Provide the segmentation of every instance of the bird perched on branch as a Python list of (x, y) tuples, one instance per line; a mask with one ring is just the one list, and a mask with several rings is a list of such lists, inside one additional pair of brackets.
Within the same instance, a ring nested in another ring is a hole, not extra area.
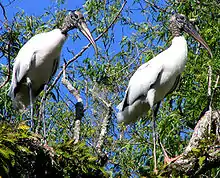
[[(185, 38), (182, 34), (184, 31), (191, 35), (207, 49), (212, 57), (212, 54), (210, 48), (191, 24), (184, 15), (180, 14), (176, 14), (171, 17), (170, 22), (170, 29), (172, 33), (173, 37), (172, 43), (170, 47), (146, 63), (140, 66), (137, 70), (133, 75), (130, 80), (123, 99), (121, 103), (117, 107), (119, 110), (117, 114), (117, 119), (119, 123), (124, 122), (125, 124), (129, 124), (138, 120), (145, 113), (150, 109), (152, 110), (152, 115), (154, 124), (153, 128), (153, 132), (155, 132), (155, 114), (154, 106), (159, 103), (166, 95), (173, 92), (179, 82), (180, 76), (184, 69), (187, 58), (187, 43)], [(154, 144), (155, 142), (155, 133), (154, 134)]]
[(46, 85), (50, 80), (55, 73), (57, 69), (59, 64), (61, 51), (62, 47), (68, 36), (67, 32), (75, 28), (78, 28), (92, 44), (94, 47), (97, 54), (97, 47), (91, 34), (86, 24), (84, 17), (80, 11), (74, 10), (76, 11), (69, 11), (68, 15), (65, 18), (62, 27), (53, 30), (45, 33), (41, 33), (34, 36), (28, 41), (24, 45), (20, 50), (16, 56), (14, 65), (11, 85), (9, 89), (9, 96), (11, 96), (14, 105), (16, 109), (20, 110), (24, 110), (28, 105), (31, 105), (31, 119), (33, 116), (33, 102)]

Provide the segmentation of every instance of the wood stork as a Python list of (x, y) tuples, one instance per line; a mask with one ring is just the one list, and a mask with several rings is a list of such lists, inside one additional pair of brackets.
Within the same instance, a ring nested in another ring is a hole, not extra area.
[[(88, 39), (92, 44), (97, 54), (97, 47), (89, 30), (86, 24), (84, 17), (80, 11), (75, 10), (73, 11), (69, 11), (68, 15), (65, 17), (64, 22), (61, 28), (55, 29), (49, 32), (38, 34), (34, 36), (21, 48), (16, 57), (13, 69), (12, 81), (10, 86), (8, 95), (12, 97), (14, 107), (22, 112), (30, 103), (31, 107), (31, 119), (33, 116), (33, 102), (46, 85), (50, 80), (55, 73), (58, 67), (60, 59), (60, 55), (62, 47), (68, 36), (67, 32), (77, 27)], [(31, 126), (33, 123), (31, 120)]]
[[(134, 122), (141, 116), (145, 113), (150, 109), (152, 110), (153, 123), (154, 141), (154, 150), (155, 148), (155, 115), (154, 108), (155, 104), (159, 103), (165, 96), (173, 91), (176, 87), (179, 81), (181, 73), (184, 69), (187, 58), (187, 44), (186, 39), (182, 36), (182, 32), (184, 31), (190, 34), (206, 48), (212, 57), (211, 51), (206, 43), (199, 34), (193, 27), (183, 14), (176, 14), (171, 17), (170, 22), (170, 29), (172, 33), (173, 37), (172, 43), (170, 47), (146, 63), (140, 66), (130, 79), (125, 95), (121, 103), (117, 107), (119, 110), (117, 114), (117, 119), (119, 123), (123, 122), (127, 124)], [(156, 162), (156, 154), (154, 155), (154, 162)], [(156, 163), (155, 163), (155, 171), (156, 169)]]

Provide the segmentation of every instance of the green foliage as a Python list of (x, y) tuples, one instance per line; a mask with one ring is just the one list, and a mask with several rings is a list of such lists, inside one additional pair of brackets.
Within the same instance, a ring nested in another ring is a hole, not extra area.
[(5, 177), (31, 177), (35, 176), (38, 177), (45, 176), (68, 177), (87, 177), (85, 176), (93, 177), (106, 177), (107, 175), (102, 167), (99, 163), (98, 157), (94, 156), (93, 150), (84, 143), (73, 144), (73, 140), (68, 141), (65, 143), (57, 145), (53, 148), (42, 144), (39, 136), (31, 133), (25, 123), (20, 123), (20, 125), (15, 126), (1, 121), (0, 126), (0, 176)]
[[(99, 48), (99, 53), (96, 57), (93, 51), (86, 52), (67, 68), (67, 78), (79, 92), (85, 106), (85, 116), (81, 119), (80, 141), (77, 145), (73, 144), (75, 109), (76, 100), (63, 86), (59, 80), (47, 98), (45, 109), (46, 129), (46, 136), (48, 144), (53, 148), (54, 157), (49, 156), (47, 152), (40, 143), (41, 138), (38, 138), (38, 146), (30, 145), (34, 136), (26, 129), (21, 129), (17, 126), (13, 127), (4, 123), (0, 128), (0, 162), (2, 175), (12, 175), (11, 169), (16, 170), (21, 175), (37, 175), (33, 172), (27, 173), (37, 164), (35, 149), (39, 151), (40, 155), (47, 160), (44, 164), (50, 174), (55, 172), (61, 176), (73, 177), (77, 175), (84, 176), (106, 176), (105, 170), (113, 177), (139, 177), (143, 175), (153, 176), (153, 159), (152, 128), (150, 123), (151, 113), (146, 114), (141, 120), (130, 126), (117, 125), (115, 108), (121, 100), (130, 78), (138, 67), (151, 59), (170, 45), (172, 39), (169, 30), (169, 19), (173, 12), (183, 13), (190, 19), (194, 20), (193, 23), (212, 50), (213, 56), (211, 60), (208, 53), (194, 39), (184, 33), (188, 43), (188, 60), (181, 78), (180, 86), (163, 100), (157, 116), (157, 130), (160, 139), (170, 156), (175, 156), (183, 152), (188, 143), (194, 128), (202, 111), (207, 105), (208, 73), (208, 65), (212, 66), (212, 92), (219, 73), (220, 59), (219, 44), (220, 38), (219, 19), (220, 10), (218, 2), (205, 0), (180, 1), (172, 0), (163, 1), (159, 0), (150, 1), (138, 0), (129, 0), (113, 25), (102, 37), (97, 43)], [(0, 33), (0, 57), (3, 62), (0, 67), (0, 84), (7, 78), (8, 71), (6, 63), (11, 60), (10, 70), (12, 71), (12, 66), (14, 59), (22, 45), (35, 34), (50, 30), (61, 25), (66, 10), (61, 9), (68, 1), (59, 0), (53, 2), (52, 6), (46, 8), (44, 13), (38, 16), (30, 15), (19, 9), (13, 19), (4, 25)], [(112, 22), (122, 5), (122, 1), (116, 0), (109, 1), (93, 0), (86, 0), (83, 6), (85, 16), (94, 37), (100, 35)], [(14, 110), (10, 99), (7, 95), (9, 82), (0, 91), (0, 120), (18, 124), (23, 121), (29, 120), (29, 110), (22, 114)], [(112, 117), (109, 124), (102, 151), (108, 153), (108, 161), (103, 168), (99, 162), (95, 146), (99, 137), (103, 120), (108, 112), (102, 100), (113, 105)], [(61, 57), (61, 64), (71, 59), (78, 49), (72, 48), (78, 46), (80, 38), (78, 32), (74, 31), (73, 36), (70, 32), (70, 45), (64, 47)], [(35, 103), (35, 125), (34, 132), (43, 135), (43, 129), (39, 115), (42, 93)], [(212, 144), (217, 136), (213, 135), (210, 142), (201, 143), (201, 148), (192, 153), (198, 156), (200, 166), (204, 161), (205, 146)], [(218, 110), (220, 103), (218, 84), (212, 100), (212, 110)], [(157, 149), (157, 160), (159, 169), (163, 169), (163, 154), (158, 144)], [(213, 177), (218, 175), (219, 169), (212, 169)], [(33, 159), (36, 163), (29, 163)], [(10, 41), (10, 48), (7, 47)]]
[(64, 175), (68, 176), (69, 177), (78, 177), (76, 176), (82, 177), (86, 176), (93, 177), (91, 176), (98, 177), (104, 177), (104, 173), (105, 173), (104, 169), (100, 167), (98, 160), (98, 157), (94, 156), (92, 156), (94, 151), (83, 142), (79, 142), (76, 144), (74, 144), (74, 140), (71, 140), (67, 142), (66, 143), (57, 145), (55, 148), (57, 155), (58, 164), (59, 164), (61, 169), (63, 169)]

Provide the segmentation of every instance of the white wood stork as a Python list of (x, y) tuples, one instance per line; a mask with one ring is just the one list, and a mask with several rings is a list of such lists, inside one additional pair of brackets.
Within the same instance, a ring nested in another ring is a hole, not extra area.
[[(123, 122), (127, 124), (134, 122), (141, 116), (145, 113), (150, 109), (152, 109), (153, 122), (154, 142), (154, 150), (155, 148), (155, 134), (154, 130), (155, 124), (155, 118), (154, 105), (160, 102), (165, 96), (173, 91), (176, 87), (179, 81), (181, 73), (184, 69), (187, 58), (187, 44), (186, 39), (182, 36), (182, 32), (184, 31), (190, 34), (206, 48), (212, 57), (211, 51), (206, 43), (186, 18), (183, 14), (176, 14), (171, 17), (170, 22), (170, 29), (172, 33), (173, 37), (172, 43), (170, 47), (146, 63), (140, 66), (130, 79), (124, 98), (118, 106), (119, 111), (117, 114), (117, 119), (119, 123)], [(154, 162), (156, 162), (156, 155), (154, 155)], [(156, 171), (156, 164), (155, 169)]]
[(47, 84), (55, 73), (58, 67), (60, 59), (60, 55), (62, 47), (68, 36), (67, 32), (75, 28), (77, 28), (85, 35), (95, 48), (97, 54), (97, 47), (83, 17), (82, 13), (79, 11), (69, 11), (68, 15), (65, 17), (64, 22), (61, 28), (55, 29), (49, 32), (38, 34), (34, 36), (21, 48), (16, 57), (13, 69), (12, 81), (10, 86), (8, 95), (12, 97), (14, 107), (22, 112), (30, 103), (31, 107), (31, 120), (33, 116), (33, 102), (39, 94), (43, 89), (45, 84)]

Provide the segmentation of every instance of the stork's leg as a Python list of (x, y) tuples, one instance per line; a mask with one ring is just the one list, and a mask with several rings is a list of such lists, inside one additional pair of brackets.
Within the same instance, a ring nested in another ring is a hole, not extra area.
[(45, 108), (44, 110), (45, 106), (46, 96), (47, 85), (48, 87), (47, 83), (44, 87), (44, 94), (41, 101), (41, 110), (40, 108), (41, 113), (40, 114), (42, 119), (43, 125), (43, 130), (44, 144), (46, 144), (46, 127), (45, 116), (45, 112), (44, 114)]
[(157, 175), (158, 169), (157, 171), (157, 166), (156, 151), (156, 135), (155, 131), (156, 127), (156, 120), (154, 112), (154, 108), (152, 108), (152, 116), (153, 120), (152, 124), (154, 125), (152, 125), (153, 131), (153, 143), (154, 147), (153, 151), (154, 165), (154, 171)]
[(32, 91), (32, 83), (29, 77), (27, 77), (27, 83), (29, 91), (30, 103), (30, 107), (31, 111), (30, 109), (31, 115), (31, 128), (32, 130), (34, 126), (33, 117), (33, 106)]
[(156, 117), (160, 104), (160, 102), (156, 104), (156, 106), (155, 110), (153, 106), (152, 109), (152, 115), (153, 121), (152, 125), (153, 123), (152, 129), (153, 127), (153, 140), (154, 148), (153, 152), (154, 162), (154, 171), (157, 175), (158, 172), (157, 167), (156, 150)]

